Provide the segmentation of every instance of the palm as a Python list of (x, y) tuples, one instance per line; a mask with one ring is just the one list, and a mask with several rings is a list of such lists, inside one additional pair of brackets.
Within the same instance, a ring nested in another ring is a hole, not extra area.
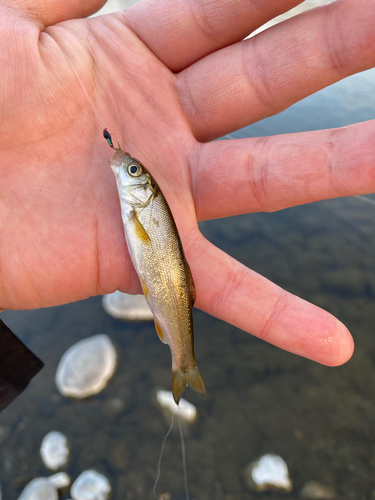
[[(328, 131), (275, 138), (267, 141), (254, 139), (204, 144), (196, 142), (213, 138), (280, 110), (297, 100), (345, 75), (371, 66), (373, 57), (369, 50), (353, 55), (345, 67), (332, 69), (321, 54), (321, 79), (316, 80), (316, 67), (311, 69), (311, 79), (301, 70), (299, 62), (286, 54), (281, 76), (276, 87), (262, 82), (278, 79), (271, 49), (286, 32), (271, 29), (256, 41), (239, 42), (250, 28), (241, 12), (237, 20), (242, 27), (237, 35), (227, 22), (217, 28), (221, 38), (189, 29), (185, 44), (178, 38), (175, 46), (168, 30), (174, 29), (150, 0), (129, 11), (127, 19), (121, 14), (90, 20), (75, 20), (49, 27), (39, 38), (36, 23), (5, 9), (9, 22), (3, 26), (17, 26), (23, 35), (23, 43), (14, 43), (11, 35), (4, 38), (2, 50), (6, 61), (19, 61), (4, 67), (3, 117), (0, 137), (2, 150), (0, 202), (2, 206), (0, 261), (0, 306), (7, 308), (29, 308), (54, 305), (116, 290), (138, 292), (140, 288), (126, 249), (114, 179), (107, 164), (111, 152), (102, 137), (102, 129), (73, 70), (73, 65), (114, 139), (149, 168), (160, 185), (174, 213), (197, 288), (197, 306), (286, 349), (328, 364), (342, 363), (351, 355), (352, 344), (346, 328), (327, 313), (287, 293), (239, 264), (205, 241), (197, 228), (197, 220), (259, 210), (267, 211), (335, 196), (368, 192), (374, 189), (367, 183), (373, 162), (368, 160), (373, 126), (371, 122), (335, 135)], [(316, 166), (317, 151), (334, 156), (334, 149), (325, 145), (336, 141), (338, 147), (348, 144), (349, 132), (353, 151), (360, 142), (363, 159), (351, 156), (340, 173), (332, 173), (331, 159)], [(252, 15), (254, 27), (295, 4), (298, 0), (284, 0), (275, 7), (273, 2), (264, 2), (266, 6), (259, 19)], [(151, 8), (164, 36), (156, 36), (144, 11)], [(255, 53), (261, 62), (244, 68), (243, 54), (247, 51), (250, 59)], [(299, 29), (302, 34), (315, 17), (306, 18)], [(369, 37), (373, 27), (368, 23), (368, 29), (354, 30)], [(232, 88), (236, 101), (228, 102), (227, 88)], [(238, 2), (242, 9), (254, 9), (250, 4)], [(364, 25), (372, 17), (366, 13), (361, 21)], [(318, 174), (312, 180), (310, 171), (316, 167)], [(229, 163), (233, 174), (229, 179), (226, 170)], [(170, 10), (177, 16), (178, 5), (173, 5)], [(370, 0), (361, 0), (368, 8), (372, 8)], [(358, 164), (366, 171), (359, 175)], [(227, 66), (230, 76), (220, 68)], [(301, 81), (295, 82), (297, 70)]]
[[(7, 264), (7, 276), (2, 303), (4, 307), (37, 307), (77, 300), (92, 295), (110, 292), (118, 288), (140, 291), (125, 245), (114, 178), (108, 163), (111, 153), (102, 136), (102, 128), (95, 116), (65, 53), (80, 54), (79, 64), (72, 62), (81, 76), (92, 72), (92, 79), (84, 79), (85, 88), (92, 89), (95, 102), (110, 129), (113, 138), (151, 167), (163, 186), (178, 216), (180, 212), (182, 221), (187, 227), (194, 211), (189, 188), (177, 202), (176, 191), (189, 184), (184, 150), (193, 140), (173, 89), (171, 74), (127, 28), (123, 33), (123, 45), (116, 44), (116, 53), (111, 48), (111, 31), (98, 19), (93, 23), (96, 36), (108, 42), (104, 45), (87, 32), (87, 20), (66, 22), (63, 29), (50, 27), (49, 36), (70, 40), (69, 48), (54, 45), (43, 63), (30, 70), (29, 64), (18, 69), (10, 86), (15, 92), (18, 81), (25, 81), (26, 94), (23, 101), (11, 111), (17, 119), (15, 129), (6, 129), (9, 161), (3, 164), (7, 171), (10, 163), (12, 175), (5, 175), (2, 187), (7, 214), (2, 220), (3, 250)], [(25, 60), (35, 58), (39, 48), (36, 43), (28, 47), (30, 54), (22, 54)], [(88, 45), (99, 57), (94, 67), (90, 63), (90, 56), (86, 53)], [(87, 46), (82, 46), (75, 34), (88, 33)], [(45, 75), (30, 87), (30, 83), (40, 72)], [(22, 151), (15, 162), (13, 155)], [(159, 163), (165, 169), (158, 172)]]

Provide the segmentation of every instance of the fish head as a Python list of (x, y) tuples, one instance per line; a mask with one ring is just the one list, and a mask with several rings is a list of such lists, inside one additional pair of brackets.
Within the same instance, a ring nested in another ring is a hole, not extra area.
[(156, 193), (157, 187), (150, 174), (140, 161), (130, 156), (128, 152), (124, 152), (119, 146), (109, 163), (115, 175), (119, 190), (120, 200), (125, 202), (133, 208), (141, 208), (145, 207)]

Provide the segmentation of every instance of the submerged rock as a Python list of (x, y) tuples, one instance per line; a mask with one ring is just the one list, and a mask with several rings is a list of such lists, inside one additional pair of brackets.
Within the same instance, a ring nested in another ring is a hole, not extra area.
[(59, 468), (64, 466), (67, 462), (69, 453), (68, 441), (65, 435), (57, 431), (50, 431), (44, 438), (42, 442), (40, 451), (43, 462), (46, 467), (52, 470), (55, 470)]
[(289, 492), (292, 490), (292, 484), (289, 475), (287, 466), (284, 460), (280, 456), (273, 454), (266, 454), (256, 461), (249, 464), (244, 471), (247, 485), (252, 489), (257, 491), (278, 490)]
[(108, 500), (111, 490), (110, 484), (108, 480), (104, 475), (100, 474), (94, 470), (88, 470), (79, 475), (73, 484), (70, 493), (73, 499), (74, 500)]
[(63, 488), (70, 485), (70, 478), (66, 473), (62, 472), (53, 475), (48, 478), (37, 478), (32, 480), (24, 489), (18, 499), (19, 500), (58, 500), (58, 489)]
[(184, 421), (190, 423), (194, 422), (197, 417), (197, 412), (196, 407), (184, 399), (182, 397), (178, 406), (174, 401), (172, 392), (162, 390), (158, 390), (156, 394), (156, 398), (158, 403), (163, 409), (175, 415), (179, 414), (180, 418)]
[(330, 488), (319, 483), (320, 482), (311, 481), (305, 484), (299, 496), (303, 499), (316, 500), (316, 499), (325, 500), (331, 500), (336, 497), (335, 492)]
[(49, 477), (48, 480), (50, 483), (54, 485), (57, 490), (65, 488), (69, 486), (71, 481), (71, 480), (68, 474), (64, 472), (59, 472)]
[(99, 334), (80, 341), (69, 348), (63, 355), (57, 369), (55, 381), (58, 389), (62, 395), (77, 398), (84, 398), (98, 393), (105, 387), (115, 371), (117, 359), (116, 351), (111, 341), (107, 335), (103, 334)]
[(50, 482), (48, 478), (36, 478), (31, 481), (25, 488), (22, 492), (18, 499), (19, 500), (58, 500), (58, 493), (56, 487)]
[(102, 304), (105, 311), (114, 318), (131, 321), (153, 321), (153, 315), (148, 305), (144, 295), (130, 295), (117, 291), (111, 294), (104, 295), (102, 299)]

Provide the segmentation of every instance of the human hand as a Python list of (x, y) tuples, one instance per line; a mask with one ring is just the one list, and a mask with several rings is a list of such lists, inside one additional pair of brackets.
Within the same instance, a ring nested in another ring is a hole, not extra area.
[(242, 38), (270, 19), (300, 2), (292, 0), (253, 2), (179, 2), (147, 0), (122, 13), (91, 19), (72, 19), (98, 9), (100, 1), (92, 1), (90, 9), (80, 13), (80, 2), (30, 0), (15, 7), (3, 0), (0, 7), (2, 77), (0, 139), (1, 146), (0, 185), (0, 307), (10, 309), (51, 306), (117, 290), (141, 292), (125, 243), (115, 183), (108, 161), (111, 153), (102, 137), (102, 130), (67, 58), (67, 54), (115, 140), (148, 167), (159, 184), (172, 209), (196, 285), (198, 307), (280, 347), (328, 365), (344, 363), (350, 356), (354, 345), (347, 329), (328, 313), (292, 295), (237, 262), (206, 241), (197, 228), (197, 220), (258, 211), (270, 211), (322, 199), (374, 191), (374, 121), (341, 129), (263, 138), (203, 143), (280, 111), (304, 97), (348, 75), (371, 67), (375, 61), (373, 22), (375, 6), (371, 0), (343, 0), (282, 23), (244, 42)]

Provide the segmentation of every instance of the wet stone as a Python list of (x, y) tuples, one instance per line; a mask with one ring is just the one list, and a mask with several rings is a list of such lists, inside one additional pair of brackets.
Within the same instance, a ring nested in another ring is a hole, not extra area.
[(56, 487), (50, 482), (48, 478), (36, 478), (31, 481), (25, 488), (22, 492), (18, 499), (19, 500), (58, 500), (58, 493)]
[(115, 293), (109, 294), (103, 296), (102, 303), (104, 310), (111, 316), (115, 318), (130, 321), (153, 321), (153, 315), (148, 305), (144, 295), (131, 295), (116, 291)]
[(66, 464), (68, 460), (69, 452), (68, 441), (65, 435), (57, 431), (52, 431), (45, 436), (42, 442), (41, 449), (40, 451), (43, 462), (46, 467), (52, 470), (55, 470), (62, 467)]
[(94, 470), (88, 470), (79, 475), (73, 484), (70, 493), (73, 500), (108, 500), (111, 491), (111, 487), (109, 481), (104, 475), (100, 474)]
[(300, 496), (301, 499), (316, 500), (316, 499), (325, 500), (331, 500), (336, 497), (335, 492), (330, 488), (319, 483), (320, 482), (311, 481), (306, 483), (301, 491)]
[(2, 443), (8, 437), (9, 433), (9, 428), (2, 426), (0, 426), (0, 443)]
[(116, 367), (117, 357), (115, 349), (111, 341), (107, 335), (103, 334), (99, 334), (80, 341), (69, 348), (63, 355), (58, 366), (56, 374), (56, 386), (62, 395), (80, 399), (85, 398), (98, 393), (103, 390), (112, 376)]
[(124, 410), (125, 406), (125, 404), (123, 400), (119, 398), (112, 398), (107, 401), (103, 404), (102, 412), (105, 416), (110, 417), (117, 417)]
[(273, 454), (266, 454), (256, 461), (249, 464), (244, 471), (245, 480), (247, 485), (253, 490), (257, 491), (276, 490), (288, 492), (292, 491), (292, 484), (289, 475), (287, 466), (284, 460), (280, 456)]
[(71, 480), (68, 474), (64, 472), (60, 472), (53, 475), (48, 478), (49, 482), (55, 486), (55, 488), (59, 490), (68, 487), (70, 484)]
[(178, 406), (174, 401), (172, 392), (168, 391), (160, 390), (156, 394), (156, 399), (161, 408), (166, 411), (170, 414), (179, 415), (182, 421), (189, 423), (193, 423), (197, 418), (197, 412), (196, 407), (184, 399), (182, 397)]

